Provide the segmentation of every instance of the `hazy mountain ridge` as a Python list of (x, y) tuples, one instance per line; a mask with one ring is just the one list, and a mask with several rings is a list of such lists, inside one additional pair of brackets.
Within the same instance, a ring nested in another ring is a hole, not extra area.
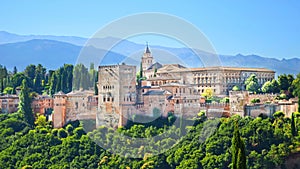
[[(127, 56), (134, 52), (141, 56), (145, 46), (144, 44), (138, 44), (126, 40), (122, 40), (113, 48), (109, 52), (102, 49), (98, 49), (94, 46), (90, 46), (82, 48), (82, 45), (74, 45), (77, 44), (85, 44), (87, 39), (78, 37), (38, 35), (20, 35), (11, 34), (6, 32), (0, 31), (0, 63), (10, 69), (15, 65), (20, 70), (24, 69), (27, 65), (40, 63), (44, 65), (49, 69), (55, 69), (61, 66), (65, 63), (69, 63), (73, 64), (77, 63), (78, 57), (81, 53), (87, 60), (96, 58), (101, 54), (106, 54), (105, 58), (102, 62), (102, 64), (119, 63)], [(285, 73), (298, 74), (300, 71), (300, 58), (284, 59), (268, 58), (255, 55), (243, 55), (239, 54), (234, 56), (223, 55), (219, 55), (219, 57), (223, 66), (249, 67), (262, 67), (274, 70), (279, 74)], [(158, 49), (166, 51), (178, 57), (191, 67), (196, 67), (200, 65), (194, 61), (199, 60), (199, 56), (203, 57), (210, 55), (208, 53), (202, 52), (195, 54), (194, 51), (188, 48), (174, 48), (151, 45), (149, 49)], [(93, 40), (98, 43), (116, 42), (118, 39), (111, 37), (100, 39)], [(157, 53), (153, 52), (155, 58)], [(6, 38), (2, 39), (4, 34)], [(40, 37), (37, 39), (32, 39), (32, 38)], [(81, 52), (84, 48), (85, 52)], [(58, 42), (55, 38), (60, 40)]]
[(11, 33), (4, 31), (0, 31), (0, 44), (12, 43), (21, 42), (27, 41), (35, 39), (45, 39), (59, 41), (69, 43), (80, 46), (82, 46), (86, 43), (87, 39), (87, 38), (78, 37), (74, 36), (62, 36), (44, 35), (19, 35)]

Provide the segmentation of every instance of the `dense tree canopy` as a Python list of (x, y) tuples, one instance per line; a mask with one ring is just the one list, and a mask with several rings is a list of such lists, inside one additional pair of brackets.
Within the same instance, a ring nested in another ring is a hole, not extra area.
[(250, 91), (255, 93), (258, 92), (260, 87), (258, 83), (258, 80), (254, 74), (252, 74), (245, 82), (247, 92), (248, 91)]
[[(288, 156), (298, 148), (300, 139), (299, 135), (292, 137), (290, 120), (278, 115), (276, 119), (266, 118), (253, 118), (249, 117), (243, 118), (236, 116), (229, 118), (224, 118), (211, 120), (198, 116), (199, 121), (188, 128), (189, 132), (179, 140), (169, 137), (159, 140), (149, 141), (153, 146), (140, 145), (137, 149), (128, 149), (128, 144), (132, 146), (135, 143), (128, 141), (122, 142), (122, 135), (125, 135), (136, 138), (148, 138), (151, 140), (155, 136), (164, 133), (172, 133), (176, 135), (180, 134), (179, 129), (175, 126), (168, 125), (160, 128), (152, 125), (148, 126), (135, 124), (115, 131), (105, 127), (101, 127), (87, 134), (85, 132), (83, 127), (77, 123), (68, 124), (65, 128), (57, 129), (52, 129), (43, 117), (38, 117), (36, 123), (36, 127), (32, 129), (27, 128), (27, 123), (23, 122), (21, 116), (17, 113), (7, 115), (0, 115), (0, 159), (0, 168), (21, 168), (25, 166), (30, 166), (33, 168), (125, 168), (159, 168), (163, 169), (174, 168), (202, 168), (206, 169), (217, 168), (232, 168), (234, 161), (232, 152), (237, 152), (236, 164), (243, 167), (246, 159), (247, 168), (253, 169), (258, 168), (275, 168), (276, 166), (283, 167)], [(116, 149), (133, 154), (138, 154), (144, 152), (148, 152), (150, 147), (154, 151), (158, 148), (168, 147), (169, 145), (173, 145), (171, 149), (167, 149), (164, 153), (155, 155), (147, 153), (141, 158), (129, 158), (109, 152)], [(109, 145), (110, 149), (103, 149), (98, 145)], [(295, 121), (299, 121), (298, 116), (295, 115)], [(239, 162), (245, 157), (244, 162)], [(244, 142), (244, 151), (243, 149), (242, 142)], [(235, 145), (239, 148), (234, 150)], [(299, 125), (296, 126), (299, 132)], [(97, 145), (98, 141), (102, 143)]]
[[(16, 94), (16, 88), (21, 86), (23, 80), (26, 79), (28, 86), (30, 92), (35, 92), (39, 94), (47, 94), (52, 95), (60, 91), (67, 93), (73, 90), (86, 89), (96, 89), (97, 75), (97, 70), (95, 70), (93, 64), (90, 65), (90, 68), (86, 68), (85, 66), (81, 64), (74, 66), (70, 64), (65, 64), (57, 70), (50, 70), (47, 72), (46, 68), (40, 64), (36, 65), (30, 64), (32, 65), (27, 66), (23, 72), (18, 72), (16, 66), (13, 70), (13, 72), (9, 72), (6, 68), (0, 65), (0, 93), (7, 94)], [(97, 91), (94, 92), (97, 93)]]
[(262, 92), (265, 93), (274, 93), (275, 89), (275, 88), (272, 82), (270, 81), (268, 81), (264, 83), (261, 89)]
[[(182, 119), (169, 112), (168, 117), (159, 117), (161, 112), (153, 111), (156, 119), (150, 123), (142, 124), (137, 122), (151, 117), (136, 116), (131, 119), (127, 126), (116, 130), (105, 127), (100, 127), (92, 131), (95, 122), (75, 121), (59, 129), (53, 129), (44, 116), (38, 116), (34, 118), (30, 105), (30, 92), (45, 93), (53, 94), (59, 91), (68, 92), (74, 89), (87, 89), (95, 86), (97, 79), (97, 74), (92, 65), (89, 70), (82, 65), (65, 65), (57, 70), (48, 71), (41, 65), (29, 65), (24, 72), (18, 72), (16, 69), (10, 72), (0, 65), (0, 93), (16, 93), (15, 89), (21, 86), (19, 111), (11, 114), (0, 114), (0, 168), (110, 168), (132, 168), (152, 168), (171, 169), (202, 168), (206, 169), (217, 168), (225, 169), (234, 166), (244, 166), (245, 161), (249, 169), (266, 168), (296, 168), (298, 164), (288, 164), (288, 159), (299, 153), (300, 141), (300, 115), (296, 112), (289, 118), (285, 118), (284, 112), (277, 112), (270, 118), (261, 116), (256, 118), (233, 116), (229, 118), (208, 119), (202, 111), (198, 116), (192, 119)], [(300, 96), (300, 73), (295, 80), (292, 75), (282, 75), (280, 79), (269, 82), (262, 87), (262, 92), (281, 93), (289, 97), (291, 92), (295, 96)], [(251, 76), (247, 81), (248, 90), (255, 92), (260, 90), (255, 76)], [(137, 144), (138, 138), (148, 138), (147, 144)], [(153, 136), (163, 134), (167, 136), (160, 140)], [(194, 122), (182, 129), (181, 123)], [(140, 158), (127, 158), (121, 155), (125, 154), (127, 156), (136, 155)], [(209, 91), (206, 96), (211, 97), (213, 92)], [(116, 150), (120, 151), (119, 155), (111, 152)], [(228, 102), (228, 97), (220, 102)], [(123, 135), (134, 139), (124, 139)], [(91, 129), (87, 131), (88, 125)], [(100, 146), (105, 145), (106, 149)], [(167, 150), (162, 152), (159, 150)]]

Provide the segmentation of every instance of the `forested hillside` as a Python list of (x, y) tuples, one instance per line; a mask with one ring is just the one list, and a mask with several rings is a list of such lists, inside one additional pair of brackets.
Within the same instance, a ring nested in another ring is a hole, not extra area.
[[(274, 118), (259, 117), (254, 119), (249, 117), (243, 118), (237, 116), (212, 120), (207, 120), (205, 116), (199, 116), (195, 119), (195, 125), (187, 128), (189, 132), (178, 141), (171, 138), (157, 141), (153, 141), (153, 150), (157, 147), (164, 147), (175, 144), (172, 148), (161, 154), (157, 155), (147, 154), (147, 151), (142, 145), (137, 152), (132, 152), (128, 151), (128, 153), (145, 154), (142, 158), (126, 158), (120, 155), (110, 153), (110, 149), (106, 150), (97, 145), (95, 142), (111, 145), (111, 148), (118, 147), (121, 139), (115, 132), (121, 133), (136, 138), (150, 138), (155, 135), (166, 132), (173, 133), (180, 137), (180, 128), (169, 125), (168, 121), (173, 118), (162, 119), (165, 123), (164, 127), (155, 126), (155, 124), (147, 125), (141, 125), (133, 124), (125, 128), (121, 128), (116, 131), (105, 127), (101, 127), (96, 130), (86, 134), (84, 128), (90, 122), (74, 122), (61, 129), (53, 129), (42, 115), (37, 119), (33, 128), (23, 121), (21, 115), (17, 113), (7, 115), (0, 114), (0, 125), (1, 129), (0, 138), (0, 168), (108, 168), (122, 168), (126, 169), (131, 168), (180, 168), (184, 169), (191, 168), (231, 168), (232, 162), (232, 153), (234, 149), (232, 145), (234, 125), (237, 121), (241, 138), (245, 144), (245, 151), (247, 168), (253, 169), (258, 168), (271, 168), (288, 166), (285, 168), (300, 168), (300, 163), (286, 164), (285, 162), (290, 154), (296, 154), (299, 150), (300, 142), (300, 136), (292, 132), (293, 125), (300, 123), (299, 114), (295, 114), (293, 120), (290, 118), (284, 118), (281, 113), (277, 113)], [(123, 146), (118, 148), (126, 150), (126, 146), (135, 143), (125, 142)], [(207, 139), (202, 140), (206, 134), (210, 132), (213, 134)], [(299, 125), (296, 126), (298, 132), (300, 129)], [(217, 128), (211, 127), (217, 124)]]
[[(154, 116), (158, 119), (139, 120), (139, 118), (150, 118), (136, 115), (125, 127), (116, 129), (101, 127), (94, 130), (95, 121), (75, 121), (59, 129), (53, 129), (51, 123), (47, 121), (46, 117), (30, 110), (30, 101), (35, 94), (53, 94), (59, 91), (68, 92), (72, 90), (93, 88), (97, 79), (97, 74), (93, 64), (89, 69), (81, 65), (66, 65), (56, 70), (47, 71), (42, 65), (30, 65), (22, 72), (18, 72), (16, 68), (9, 72), (5, 67), (0, 65), (0, 91), (4, 94), (10, 94), (15, 93), (17, 88), (21, 88), (19, 107), (17, 112), (9, 114), (0, 113), (0, 168), (122, 168), (126, 169), (133, 168), (160, 168), (164, 169), (173, 168), (203, 168), (207, 169), (216, 168), (240, 168), (234, 166), (246, 166), (251, 169), (266, 168), (299, 168), (300, 138), (300, 114), (296, 111), (291, 117), (285, 118), (283, 112), (276, 112), (271, 118), (263, 116), (255, 118), (235, 116), (228, 118), (207, 119), (203, 113), (192, 119), (184, 119), (175, 116), (170, 112), (167, 117)], [(296, 77), (284, 74), (279, 76), (277, 80), (266, 82), (261, 88), (256, 85), (257, 81), (254, 76), (250, 76), (251, 83), (247, 84), (247, 88), (255, 89), (255, 92), (272, 93), (281, 93), (279, 98), (286, 99), (292, 97), (300, 96), (300, 74)], [(138, 121), (150, 121), (146, 124), (138, 123)], [(139, 142), (140, 138), (145, 138), (147, 142)], [(165, 137), (156, 137), (161, 135)]]

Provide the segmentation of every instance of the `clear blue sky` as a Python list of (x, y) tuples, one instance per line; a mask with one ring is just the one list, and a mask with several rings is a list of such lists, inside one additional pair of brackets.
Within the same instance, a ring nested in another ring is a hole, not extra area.
[(256, 54), (268, 57), (287, 58), (300, 57), (300, 1), (296, 0), (285, 1), (281, 0), (265, 0), (261, 1), (257, 0), (247, 1), (233, 0), (213, 1), (201, 1), (197, 0), (191, 1), (175, 0), (171, 1), (153, 0), (117, 0), (104, 1), (96, 0), (92, 1), (72, 0), (5, 0), (0, 2), (0, 30), (6, 31), (18, 34), (39, 34), (62, 35), (70, 35), (86, 37), (90, 37), (100, 28), (112, 21), (125, 16), (137, 13), (146, 12), (161, 12), (175, 15), (184, 19), (198, 27), (208, 38), (214, 46), (217, 52), (221, 54)]

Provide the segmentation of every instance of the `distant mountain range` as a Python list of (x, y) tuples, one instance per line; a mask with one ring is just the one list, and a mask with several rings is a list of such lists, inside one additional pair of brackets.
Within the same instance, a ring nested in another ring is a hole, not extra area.
[(13, 43), (27, 41), (35, 39), (45, 39), (52, 40), (69, 43), (79, 46), (83, 46), (87, 40), (87, 38), (84, 38), (72, 36), (62, 36), (44, 35), (19, 35), (11, 33), (4, 31), (0, 31), (0, 44)]
[[(139, 44), (124, 40), (109, 51), (97, 48), (97, 46), (88, 46), (83, 49), (83, 45), (87, 42), (88, 39), (79, 37), (67, 36), (34, 35), (17, 35), (2, 31), (0, 31), (0, 64), (5, 66), (9, 69), (12, 69), (16, 65), (19, 70), (23, 70), (27, 65), (40, 63), (49, 69), (56, 69), (66, 63), (76, 64), (78, 61), (79, 54), (87, 60), (95, 60), (100, 54), (105, 55), (105, 57), (100, 64), (108, 64), (119, 63), (126, 59), (131, 63), (138, 65), (140, 60), (139, 60), (145, 48), (145, 44)], [(287, 73), (294, 74), (298, 74), (300, 71), (300, 58), (286, 59), (279, 59), (263, 57), (255, 55), (245, 55), (239, 54), (234, 56), (224, 55), (219, 55), (220, 61), (223, 66), (248, 67), (258, 67), (267, 68), (276, 71), (277, 74)], [(188, 48), (174, 48), (151, 45), (150, 48), (153, 52), (154, 58), (159, 58), (158, 61), (165, 63), (171, 63), (178, 62), (193, 67), (204, 66), (200, 63), (199, 56), (205, 58), (211, 57), (211, 54), (198, 50), (196, 51)], [(101, 39), (94, 39), (95, 42), (103, 44), (115, 42), (120, 40), (112, 37), (108, 37)], [(174, 59), (174, 56), (179, 59), (178, 60)], [(126, 57), (130, 55), (129, 59)]]

